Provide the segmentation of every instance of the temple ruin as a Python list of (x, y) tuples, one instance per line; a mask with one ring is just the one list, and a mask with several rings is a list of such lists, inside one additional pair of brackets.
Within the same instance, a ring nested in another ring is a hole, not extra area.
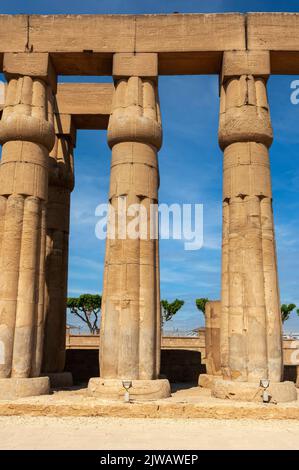
[[(120, 197), (147, 207), (158, 202), (159, 172), (157, 155), (162, 143), (162, 126), (158, 94), (158, 75), (218, 74), (220, 92), (219, 143), (223, 153), (223, 213), (221, 302), (209, 304), (207, 318), (209, 358), (207, 380), (215, 397), (249, 400), (262, 379), (268, 380), (270, 393), (277, 402), (297, 400), (295, 384), (283, 381), (282, 333), (273, 214), (269, 152), (273, 138), (267, 94), (267, 80), (271, 74), (299, 74), (299, 13), (252, 13), (244, 14), (223, 14), (123, 15), (0, 15), (0, 64), (7, 81), (0, 128), (2, 155), (0, 167), (0, 340), (4, 346), (4, 360), (0, 367), (0, 397), (6, 398), (49, 393), (49, 380), (63, 374), (64, 366), (70, 201), (74, 183), (73, 155), (75, 150), (77, 129), (107, 129), (107, 136), (112, 155), (109, 193), (107, 198), (115, 208)], [(160, 378), (160, 309), (159, 240), (106, 240), (100, 351), (101, 377), (90, 379), (89, 395), (107, 398), (118, 398), (124, 379), (132, 382), (132, 396), (145, 399), (169, 397), (170, 387), (167, 378)], [(58, 75), (84, 75), (113, 76), (114, 84), (57, 84)]]

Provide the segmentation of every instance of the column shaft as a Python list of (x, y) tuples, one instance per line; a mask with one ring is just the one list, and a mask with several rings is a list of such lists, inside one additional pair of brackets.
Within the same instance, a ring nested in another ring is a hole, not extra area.
[[(42, 327), (40, 316), (40, 309), (43, 304), (44, 287), (41, 283), (41, 278), (44, 267), (43, 247), (45, 242), (44, 217), (44, 207), (47, 200), (48, 186), (48, 156), (54, 142), (54, 131), (52, 119), (53, 91), (47, 79), (48, 67), (38, 76), (21, 76), (13, 70), (16, 64), (24, 71), (26, 65), (27, 54), (16, 55), (8, 54), (4, 56), (4, 69), (9, 80), (0, 128), (0, 140), (3, 145), (0, 169), (0, 229), (2, 226), (0, 260), (0, 340), (4, 343), (5, 363), (0, 368), (0, 377), (5, 378), (11, 377), (24, 378), (39, 375), (41, 358), (36, 354)], [(45, 64), (44, 56), (31, 54), (32, 60)]]
[(282, 360), (280, 308), (272, 204), (271, 180), (268, 150), (272, 141), (272, 133), (266, 89), (266, 76), (260, 77), (256, 71), (251, 76), (250, 68), (254, 62), (248, 60), (244, 74), (239, 71), (241, 61), (238, 59), (237, 69), (239, 73), (233, 71), (236, 65), (234, 53), (228, 53), (225, 58), (222, 80), (219, 136), (220, 146), (224, 150), (223, 215), (222, 291), (221, 350), (222, 373), (224, 378), (240, 381), (258, 382), (263, 377), (277, 382), (281, 381)]
[(68, 268), (69, 229), (70, 211), (70, 195), (74, 185), (73, 158), (73, 143), (67, 135), (56, 135), (55, 145), (50, 155), (49, 186), (49, 196), (47, 205), (46, 258), (46, 294), (44, 311), (45, 319), (45, 329), (43, 363), (43, 373), (63, 372), (65, 363), (66, 308), (67, 294)]
[[(116, 86), (113, 107), (108, 130), (108, 140), (112, 150), (112, 157), (109, 201), (119, 216), (121, 204), (125, 204), (127, 210), (133, 204), (137, 204), (135, 212), (128, 213), (126, 219), (127, 224), (137, 224), (137, 237), (124, 236), (122, 240), (118, 233), (115, 240), (107, 238), (102, 309), (100, 365), (102, 378), (154, 379), (158, 377), (160, 346), (160, 314), (158, 278), (158, 241), (150, 239), (150, 206), (157, 203), (159, 182), (157, 152), (161, 144), (161, 126), (157, 95), (156, 81), (133, 76), (117, 81)], [(117, 220), (116, 229), (120, 226)]]

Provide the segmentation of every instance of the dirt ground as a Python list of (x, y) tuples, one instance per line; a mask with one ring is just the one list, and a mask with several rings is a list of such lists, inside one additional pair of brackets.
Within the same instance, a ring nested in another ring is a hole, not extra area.
[(254, 420), (227, 420), (199, 419), (193, 420), (171, 419), (132, 419), (110, 418), (87, 418), (21, 417), (0, 417), (0, 449), (90, 449), (99, 450), (155, 449), (282, 449), (299, 449), (299, 421), (275, 420), (268, 421)]

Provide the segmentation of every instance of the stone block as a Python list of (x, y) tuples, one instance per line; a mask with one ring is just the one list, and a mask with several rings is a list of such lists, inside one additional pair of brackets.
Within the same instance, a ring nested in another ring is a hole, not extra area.
[(113, 69), (112, 73), (115, 79), (119, 78), (135, 76), (147, 78), (153, 78), (157, 77), (158, 73), (158, 53), (140, 53), (136, 54), (132, 53), (116, 53), (113, 57)]
[(38, 377), (34, 378), (10, 378), (0, 379), (0, 400), (12, 400), (25, 397), (44, 395), (49, 393), (50, 382), (48, 377)]
[(270, 62), (270, 51), (224, 51), (223, 55), (222, 74), (222, 82), (230, 78), (237, 76), (246, 75), (261, 76), (266, 78), (270, 75), (271, 71)]
[(51, 86), (55, 93), (57, 85), (56, 73), (51, 61), (49, 53), (33, 53), (23, 52), (21, 53), (5, 53), (3, 61), (3, 71), (8, 79), (14, 76), (28, 76), (43, 79)]
[[(262, 393), (263, 395), (263, 389), (259, 383), (251, 382), (242, 382), (218, 379), (216, 379), (212, 391), (212, 396), (223, 399), (227, 399), (235, 401), (260, 402), (263, 402)], [(270, 403), (281, 403), (295, 401), (297, 400), (297, 393), (295, 385), (293, 382), (286, 381), (284, 382), (270, 382), (270, 386), (266, 389), (270, 396)]]
[[(171, 395), (170, 385), (168, 379), (159, 379), (155, 380), (132, 380), (132, 386), (129, 390), (130, 398), (133, 400), (148, 400), (166, 398)], [(91, 378), (88, 385), (88, 395), (91, 396), (106, 399), (123, 400), (125, 392), (121, 379), (113, 379)]]

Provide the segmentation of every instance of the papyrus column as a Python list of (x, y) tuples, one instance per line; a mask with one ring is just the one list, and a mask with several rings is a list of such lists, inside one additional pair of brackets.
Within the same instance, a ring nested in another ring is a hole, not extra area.
[[(150, 238), (150, 208), (152, 204), (157, 204), (159, 180), (157, 153), (161, 145), (162, 132), (158, 100), (157, 81), (157, 54), (115, 54), (113, 64), (113, 73), (115, 80), (115, 91), (108, 131), (108, 141), (112, 150), (112, 154), (109, 201), (118, 215), (122, 206), (128, 208), (133, 204), (141, 205), (140, 218), (140, 227), (143, 234), (134, 239), (124, 236), (122, 240), (116, 232), (116, 240), (107, 238), (102, 309), (100, 365), (101, 378), (121, 378), (149, 380), (158, 378), (159, 370), (160, 338), (160, 306), (158, 276), (159, 267), (158, 240)], [(130, 213), (127, 218), (127, 223), (136, 218), (136, 214)]]
[(48, 164), (49, 152), (53, 147), (55, 135), (52, 119), (53, 93), (56, 86), (56, 76), (52, 68), (48, 54), (4, 54), (4, 69), (8, 82), (4, 109), (0, 127), (0, 141), (3, 145), (0, 169), (0, 228), (1, 232), (0, 273), (0, 340), (4, 345), (4, 364), (0, 364), (0, 378), (24, 378), (38, 376), (41, 368), (43, 325), (45, 253), (46, 235), (46, 204), (48, 192)]
[(54, 147), (50, 154), (49, 167), (49, 190), (46, 225), (47, 229), (46, 256), (46, 279), (45, 302), (45, 333), (44, 338), (43, 373), (55, 373), (64, 371), (65, 359), (65, 350), (67, 294), (69, 238), (70, 206), (70, 198), (74, 185), (73, 151), (75, 136), (75, 130), (73, 126), (71, 116), (55, 114), (55, 123), (56, 138)]
[(262, 378), (268, 378), (276, 383), (282, 380), (282, 359), (280, 307), (272, 203), (271, 181), (268, 149), (272, 142), (272, 133), (266, 87), (267, 79), (270, 72), (269, 52), (237, 52), (224, 52), (222, 75), (219, 138), (220, 145), (224, 152), (223, 175), (223, 239), (221, 345), (223, 378), (239, 381), (257, 382)]

